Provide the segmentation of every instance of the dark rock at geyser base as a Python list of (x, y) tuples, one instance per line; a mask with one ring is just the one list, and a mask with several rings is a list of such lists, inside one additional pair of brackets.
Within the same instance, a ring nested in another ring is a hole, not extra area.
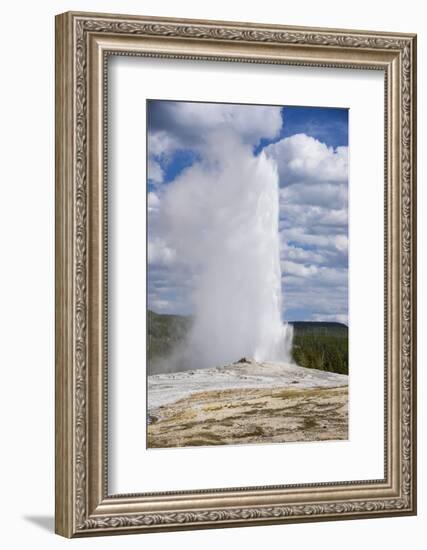
[(234, 364), (253, 364), (255, 361), (252, 359), (244, 357), (241, 358), (233, 363)]

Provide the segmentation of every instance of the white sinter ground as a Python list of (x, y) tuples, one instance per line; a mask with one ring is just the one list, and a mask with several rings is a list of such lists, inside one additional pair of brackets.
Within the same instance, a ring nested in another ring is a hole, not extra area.
[(215, 368), (191, 370), (174, 373), (154, 375), (148, 377), (148, 409), (149, 413), (161, 406), (173, 403), (197, 392), (232, 389), (293, 388), (297, 389), (339, 387), (348, 385), (348, 376), (314, 369), (304, 368), (294, 364), (282, 363), (262, 363), (249, 361)]

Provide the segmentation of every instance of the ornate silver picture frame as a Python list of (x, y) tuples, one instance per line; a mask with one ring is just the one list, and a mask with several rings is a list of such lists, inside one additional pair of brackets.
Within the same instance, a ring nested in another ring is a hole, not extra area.
[[(69, 12), (56, 17), (56, 511), (56, 533), (66, 537), (75, 537), (157, 531), (210, 528), (407, 515), (416, 514), (416, 87), (416, 35), (409, 34), (309, 28), (229, 22), (186, 20)], [(289, 65), (304, 67), (362, 69), (384, 72), (384, 150), (385, 356), (384, 373), (384, 478), (356, 481), (291, 484), (123, 494), (109, 494), (108, 485), (107, 266), (107, 109), (108, 87), (107, 62), (110, 56), (199, 60), (204, 63), (223, 61), (235, 63)]]

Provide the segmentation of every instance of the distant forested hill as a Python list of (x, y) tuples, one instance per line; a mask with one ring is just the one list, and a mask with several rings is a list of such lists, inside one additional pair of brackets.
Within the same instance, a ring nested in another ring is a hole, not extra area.
[(334, 336), (348, 337), (348, 327), (344, 324), (337, 322), (324, 322), (302, 321), (294, 321), (290, 323), (294, 326), (294, 336), (311, 335)]
[(148, 358), (167, 357), (176, 345), (184, 339), (191, 325), (192, 318), (188, 316), (161, 314), (148, 310), (147, 319), (148, 335), (147, 333), (148, 351)]
[[(348, 374), (348, 327), (342, 323), (331, 322), (295, 321), (290, 323), (294, 326), (294, 335), (292, 355), (296, 363), (302, 366), (344, 374)], [(193, 319), (189, 316), (159, 314), (149, 310), (147, 316), (148, 333), (147, 337), (148, 347), (147, 351), (149, 363), (148, 372), (152, 374), (165, 368), (164, 364), (160, 367), (161, 359), (167, 358), (176, 346), (183, 341), (191, 325)]]

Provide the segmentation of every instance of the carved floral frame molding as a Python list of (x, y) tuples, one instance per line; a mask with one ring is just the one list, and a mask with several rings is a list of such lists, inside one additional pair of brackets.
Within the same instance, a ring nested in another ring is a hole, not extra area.
[[(56, 17), (56, 412), (56, 532), (66, 537), (139, 532), (416, 514), (416, 335), (415, 331), (416, 287), (415, 177), (416, 163), (416, 36), (410, 34), (304, 28), (224, 22), (184, 20), (70, 12)], [(385, 230), (386, 238), (385, 287), (386, 354), (385, 375), (385, 479), (359, 482), (311, 484), (109, 496), (107, 484), (107, 445), (106, 236), (106, 136), (107, 60), (109, 55), (133, 55), (235, 62), (293, 64), (304, 66), (362, 68), (385, 71)]]

